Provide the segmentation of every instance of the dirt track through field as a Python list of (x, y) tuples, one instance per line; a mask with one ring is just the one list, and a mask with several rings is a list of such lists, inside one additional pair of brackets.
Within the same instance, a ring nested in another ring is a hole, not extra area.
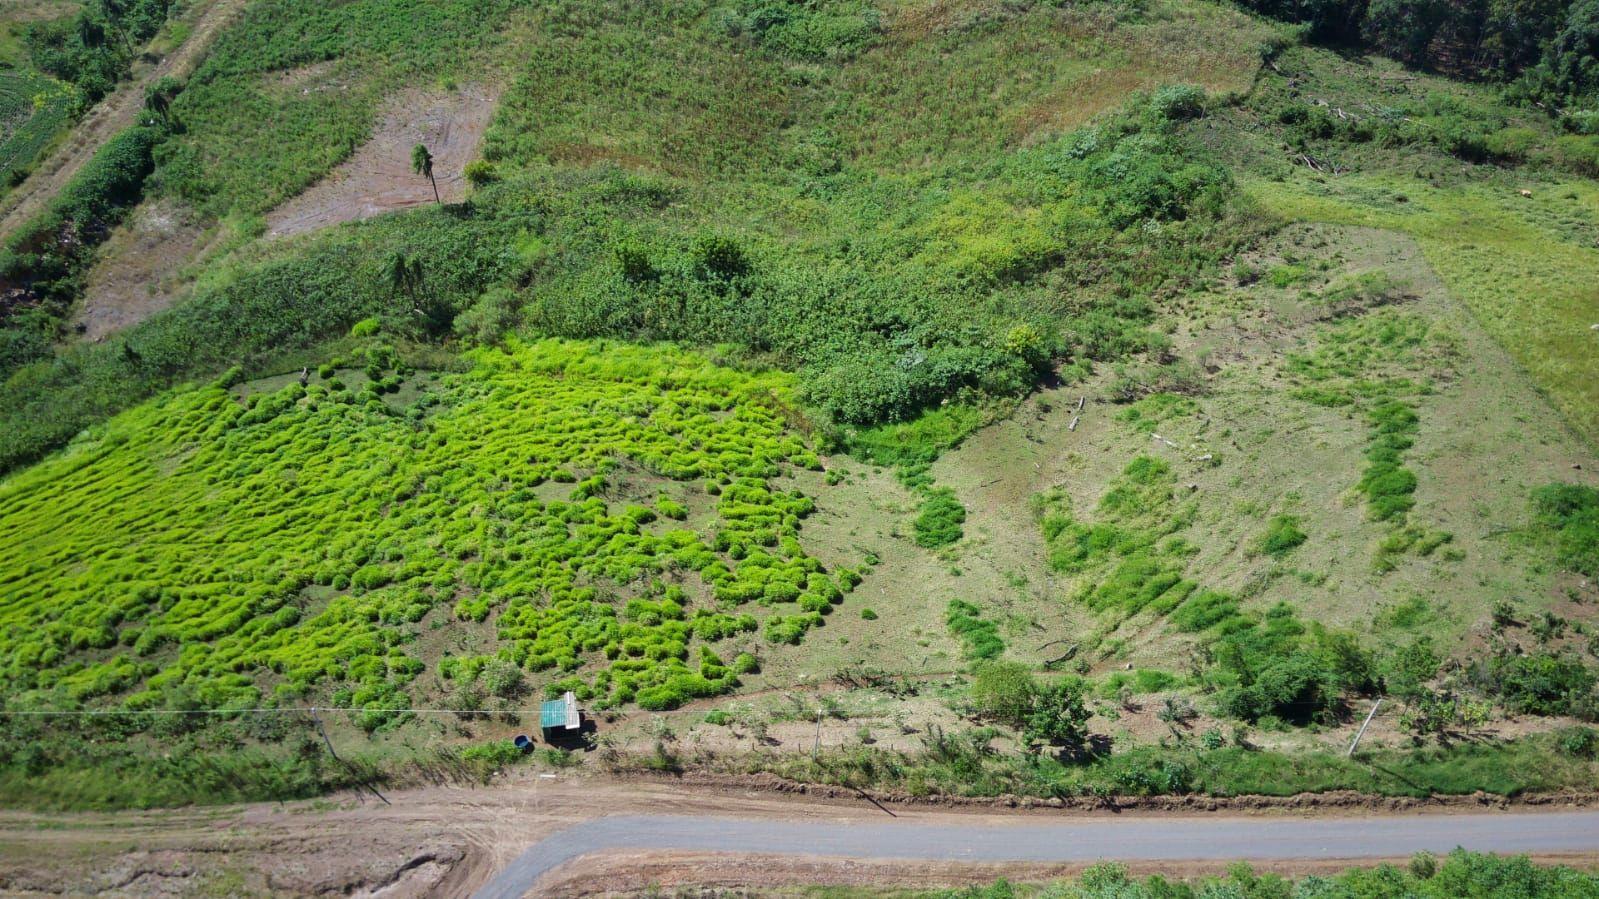
[(56, 149), (14, 190), (0, 202), (0, 241), (7, 237), (44, 209), (70, 180), (107, 140), (135, 123), (143, 106), (146, 87), (165, 76), (185, 78), (195, 70), (218, 35), (247, 5), (248, 0), (215, 0), (201, 12), (185, 42), (151, 68), (136, 72), (134, 79), (123, 82), (87, 114), (74, 129), (67, 142)]
[(390, 99), (383, 117), (373, 136), (333, 173), (268, 215), (268, 236), (279, 237), (304, 233), (343, 222), (365, 219), (391, 211), (434, 203), (433, 185), (411, 169), (411, 151), (418, 143), (427, 146), (433, 157), (439, 200), (456, 203), (466, 196), (465, 166), (472, 161), (495, 107), (496, 95), (484, 87), (466, 86), (443, 95), (411, 92)]

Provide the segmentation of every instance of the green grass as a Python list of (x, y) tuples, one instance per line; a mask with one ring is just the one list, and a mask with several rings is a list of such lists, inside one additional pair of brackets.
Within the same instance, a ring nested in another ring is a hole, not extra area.
[(1558, 562), (1572, 570), (1590, 577), (1599, 577), (1599, 489), (1577, 485), (1551, 485), (1535, 491), (1533, 500), (1540, 524), (1552, 531), (1555, 538)]
[(966, 510), (949, 488), (935, 488), (927, 491), (913, 525), (916, 544), (925, 548), (936, 549), (955, 543), (963, 536), (962, 526), (966, 517)]
[(958, 637), (963, 645), (963, 654), (966, 659), (976, 662), (995, 659), (1004, 652), (1005, 645), (998, 633), (998, 626), (995, 621), (983, 617), (981, 609), (967, 601), (957, 599), (949, 601), (945, 618), (950, 631)]
[(1300, 527), (1301, 522), (1298, 516), (1278, 515), (1270, 521), (1260, 543), (1261, 550), (1269, 555), (1281, 558), (1305, 542), (1309, 537)]
[[(796, 639), (842, 598), (854, 578), (834, 578), (803, 550), (796, 532), (812, 501), (770, 483), (787, 466), (817, 467), (817, 457), (785, 427), (780, 399), (793, 389), (786, 375), (736, 373), (672, 349), (549, 342), (477, 354), (472, 372), (439, 378), (389, 371), (393, 352), (376, 346), (368, 370), (384, 377), (354, 391), (331, 379), (238, 397), (221, 385), (183, 390), (123, 415), (70, 451), (0, 484), (4, 638), (0, 636), (0, 675), (13, 705), (69, 706), (92, 701), (162, 706), (181, 694), (214, 706), (333, 697), (335, 704), (406, 707), (412, 683), (432, 663), (413, 648), (429, 627), (492, 619), (500, 656), (539, 675), (551, 690), (569, 685), (601, 706), (634, 702), (656, 709), (732, 688), (738, 678), (725, 664), (698, 649), (754, 629), (759, 622), (734, 607), (799, 608)], [(619, 500), (617, 481), (635, 469), (689, 494), (705, 486), (715, 497), (714, 529), (704, 536)], [(445, 679), (474, 681), (486, 662), (470, 656), (439, 665)], [(383, 397), (401, 384), (415, 384), (415, 399), (398, 409)], [(361, 723), (378, 727), (392, 717), (375, 713)]]
[(842, 435), (842, 445), (852, 456), (880, 465), (906, 465), (930, 462), (943, 452), (953, 448), (989, 421), (990, 415), (977, 406), (957, 403), (930, 409), (907, 421), (886, 423), (864, 428), (845, 430)]
[[(1599, 439), (1599, 401), (1591, 386), (1599, 382), (1599, 354), (1593, 353), (1592, 312), (1599, 299), (1590, 274), (1599, 268), (1599, 253), (1544, 217), (1564, 210), (1587, 210), (1599, 201), (1599, 187), (1587, 181), (1560, 181), (1539, 187), (1540, 200), (1525, 201), (1509, 186), (1457, 185), (1441, 188), (1395, 176), (1355, 175), (1331, 185), (1249, 182), (1245, 187), (1268, 208), (1287, 218), (1397, 229), (1415, 237), (1452, 294), (1466, 304), (1485, 328), (1524, 367), (1557, 408), (1591, 441)], [(1365, 195), (1404, 192), (1412, 198), (1402, 210), (1361, 199)], [(1570, 193), (1576, 200), (1560, 199)]]
[[(1351, 897), (1406, 896), (1415, 899), (1456, 899), (1465, 895), (1482, 899), (1557, 899), (1599, 896), (1599, 878), (1590, 872), (1564, 865), (1535, 864), (1525, 856), (1508, 857), (1456, 849), (1441, 859), (1428, 852), (1417, 853), (1404, 868), (1386, 863), (1373, 868), (1350, 867), (1336, 873), (1296, 877), (1256, 872), (1245, 862), (1230, 865), (1225, 876), (1186, 877), (1151, 874), (1143, 879), (1130, 875), (1125, 866), (1115, 862), (1092, 865), (1076, 878), (1039, 886), (1000, 880), (990, 885), (966, 887), (958, 890), (906, 891), (890, 894), (899, 899), (1021, 899), (1034, 896), (1091, 899), (1188, 899), (1195, 897), (1273, 897), (1304, 896)], [(821, 888), (804, 894), (819, 899), (853, 899), (884, 894), (844, 888)]]
[[(1573, 178), (1555, 150), (1565, 139), (1537, 112), (1508, 106), (1490, 90), (1421, 74), (1396, 81), (1397, 65), (1375, 60), (1367, 67), (1352, 65), (1323, 50), (1294, 50), (1278, 62), (1282, 75), (1267, 76), (1251, 100), (1249, 114), (1282, 121), (1282, 111), (1296, 103), (1286, 77), (1314, 82), (1317, 98), (1348, 111), (1368, 130), (1361, 136), (1336, 128), (1311, 135), (1300, 125), (1285, 125), (1232, 141), (1226, 155), (1238, 162), (1241, 187), (1270, 213), (1289, 220), (1387, 228), (1413, 236), (1450, 292), (1514, 358), (1559, 411), (1592, 444), (1599, 438), (1599, 354), (1593, 353), (1592, 312), (1599, 298), (1592, 273), (1599, 269), (1599, 254), (1589, 236), (1599, 208), (1599, 186), (1586, 178)], [(1538, 147), (1500, 165), (1463, 163), (1454, 141), (1464, 132), (1491, 134), (1508, 125), (1535, 134)], [(1258, 141), (1281, 140), (1346, 169), (1336, 177), (1319, 176)]]
[[(1414, 313), (1387, 308), (1346, 316), (1320, 329), (1316, 345), (1308, 351), (1289, 355), (1287, 369), (1299, 385), (1290, 392), (1299, 399), (1320, 406), (1361, 408), (1370, 428), (1365, 467), (1355, 487), (1365, 498), (1370, 518), (1391, 524), (1389, 535), (1379, 544), (1374, 563), (1380, 571), (1392, 570), (1407, 551), (1426, 556), (1453, 538), (1448, 533), (1431, 529), (1411, 520), (1419, 478), (1407, 463), (1407, 452), (1413, 447), (1420, 425), (1417, 401), (1432, 392), (1432, 380), (1451, 377), (1458, 351), (1454, 337)], [(1327, 301), (1344, 302), (1366, 290), (1358, 285), (1340, 285), (1327, 292)]]
[(1259, 795), (1280, 796), (1350, 790), (1369, 795), (1418, 798), (1434, 795), (1467, 795), (1479, 791), (1509, 797), (1587, 788), (1599, 770), (1593, 757), (1567, 754), (1551, 734), (1506, 741), (1470, 742), (1423, 749), (1386, 749), (1347, 758), (1340, 752), (1251, 750), (1236, 747), (1167, 749), (1151, 745), (1099, 757), (1085, 764), (1064, 763), (1050, 756), (1014, 755), (984, 751), (990, 733), (931, 734), (920, 751), (892, 751), (866, 747), (824, 751), (813, 765), (809, 756), (762, 753), (725, 761), (736, 770), (767, 771), (825, 784), (873, 783), (883, 789), (903, 790), (913, 796), (1063, 796), (1193, 794), (1220, 796)]

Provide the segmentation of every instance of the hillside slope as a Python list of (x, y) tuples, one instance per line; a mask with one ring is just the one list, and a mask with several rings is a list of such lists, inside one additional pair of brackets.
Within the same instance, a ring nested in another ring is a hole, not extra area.
[[(1591, 783), (1599, 698), (1592, 611), (1599, 596), (1599, 371), (1594, 370), (1596, 140), (1498, 90), (1300, 43), (1291, 28), (1207, 1), (1134, 4), (824, 2), (647, 4), (255, 0), (139, 140), (151, 173), (118, 203), (182, 204), (212, 235), (164, 310), (98, 344), (21, 342), (0, 401), (1, 698), (13, 716), (0, 736), (0, 798), (93, 806), (312, 792), (370, 777), (476, 776), (510, 763), (533, 702), (572, 689), (601, 720), (584, 756), (548, 750), (540, 764), (755, 772), (907, 790), (1045, 795), (1358, 789), (1389, 794), (1545, 791)], [(372, 132), (404, 133), (407, 97), (498, 96), (465, 198), (280, 237), (265, 224), (330, 184), (358, 196), (361, 159), (404, 151), (381, 175), (410, 170), (411, 150)], [(74, 242), (65, 260), (38, 246), (8, 257), (33, 322), (69, 318), (94, 247)], [(1364, 742), (1381, 764), (1343, 756), (1363, 710), (1389, 699)], [(354, 769), (322, 764), (322, 728), (360, 748)], [(125, 774), (169, 744), (183, 749), (144, 783)], [(117, 751), (73, 714), (108, 709)], [(211, 725), (168, 714), (223, 712)]]

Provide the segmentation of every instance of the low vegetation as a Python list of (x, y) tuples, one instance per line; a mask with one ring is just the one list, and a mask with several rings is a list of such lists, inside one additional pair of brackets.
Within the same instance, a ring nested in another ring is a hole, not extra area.
[[(115, 420), (102, 433), (4, 483), (0, 540), (7, 548), (6, 642), (0, 648), (7, 709), (59, 708), (109, 700), (136, 709), (194, 702), (213, 708), (306, 702), (374, 708), (359, 719), (368, 730), (397, 722), (430, 667), (450, 690), (475, 685), (507, 698), (516, 690), (488, 682), (498, 665), (537, 673), (549, 692), (573, 688), (594, 708), (630, 703), (657, 710), (731, 689), (755, 661), (736, 657), (762, 622), (744, 609), (761, 609), (766, 640), (797, 644), (857, 582), (853, 571), (826, 572), (797, 539), (812, 500), (773, 482), (784, 470), (819, 466), (818, 458), (783, 423), (786, 376), (731, 372), (679, 351), (554, 342), (476, 354), (472, 372), (443, 376), (414, 373), (383, 343), (366, 346), (364, 376), (337, 364), (330, 376), (241, 395), (229, 382), (181, 391)], [(434, 632), (493, 619), (485, 653), (435, 658), (419, 647)], [(689, 530), (673, 519), (685, 503), (707, 507), (707, 531)], [(625, 485), (645, 476), (677, 499), (664, 509), (657, 493), (631, 497)], [(197, 534), (209, 534), (205, 553), (192, 551)], [(136, 546), (108, 536), (139, 534)]]
[[(1298, 878), (1254, 871), (1246, 864), (1232, 865), (1225, 876), (1182, 878), (1153, 875), (1143, 878), (1131, 876), (1123, 865), (1107, 863), (1092, 866), (1076, 878), (1043, 886), (998, 881), (991, 885), (954, 890), (907, 894), (924, 899), (1023, 899), (1036, 896), (1051, 899), (1195, 899), (1214, 896), (1262, 898), (1311, 896), (1324, 897), (1405, 896), (1425, 899), (1467, 896), (1496, 899), (1551, 899), (1599, 894), (1599, 878), (1588, 872), (1562, 865), (1535, 864), (1525, 856), (1506, 857), (1458, 849), (1441, 858), (1425, 852), (1413, 856), (1405, 866), (1385, 864), (1372, 868), (1350, 868), (1334, 875), (1309, 875)], [(848, 899), (853, 893), (837, 893), (838, 899)]]
[(0, 70), (0, 194), (24, 179), (44, 150), (68, 123), (73, 96), (70, 91), (46, 76), (26, 69)]

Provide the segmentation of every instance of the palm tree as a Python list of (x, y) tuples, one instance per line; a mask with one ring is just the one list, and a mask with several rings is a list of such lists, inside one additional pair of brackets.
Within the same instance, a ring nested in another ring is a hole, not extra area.
[(437, 204), (442, 202), (440, 198), (433, 170), (433, 157), (426, 147), (419, 143), (412, 149), (411, 160), (413, 171), (428, 178), (432, 186)]
[(448, 303), (435, 291), (428, 288), (426, 272), (422, 259), (418, 257), (408, 257), (402, 252), (395, 252), (384, 262), (381, 275), (383, 282), (393, 296), (405, 295), (410, 299), (413, 312), (430, 334), (438, 334), (448, 330), (453, 320), (454, 313)]

